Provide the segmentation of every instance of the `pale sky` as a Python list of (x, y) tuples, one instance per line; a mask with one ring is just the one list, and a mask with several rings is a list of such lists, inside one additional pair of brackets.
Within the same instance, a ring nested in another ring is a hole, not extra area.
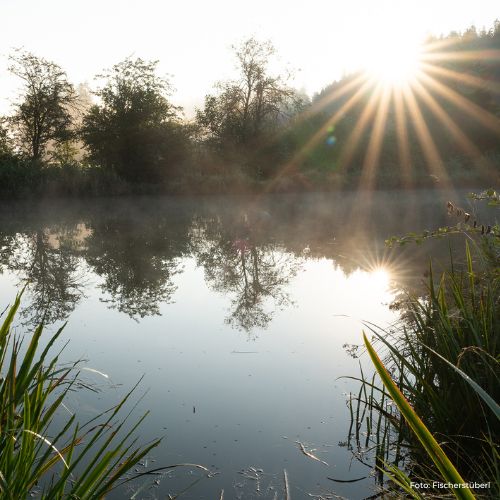
[(500, 0), (343, 0), (307, 0), (302, 2), (274, 0), (186, 0), (182, 1), (152, 0), (0, 0), (0, 113), (6, 112), (17, 84), (8, 74), (6, 57), (13, 48), (20, 47), (58, 63), (66, 70), (71, 81), (76, 84), (87, 81), (92, 85), (94, 75), (131, 55), (160, 61), (160, 73), (172, 75), (171, 81), (177, 90), (172, 98), (175, 103), (185, 106), (187, 115), (192, 114), (193, 106), (200, 104), (215, 82), (232, 76), (235, 65), (230, 46), (249, 36), (272, 40), (284, 64), (296, 70), (295, 86), (313, 94), (345, 72), (365, 64), (363, 39), (378, 39), (383, 33), (412, 38), (422, 38), (428, 33), (439, 34), (463, 30), (474, 23), (478, 28), (490, 28), (496, 18), (500, 18)]

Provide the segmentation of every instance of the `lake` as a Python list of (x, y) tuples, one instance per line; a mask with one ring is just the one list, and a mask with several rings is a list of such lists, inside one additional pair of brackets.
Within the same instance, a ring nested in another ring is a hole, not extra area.
[(369, 467), (358, 460), (346, 444), (350, 420), (346, 402), (349, 392), (358, 390), (357, 382), (342, 376), (358, 376), (360, 361), (368, 372), (372, 369), (365, 356), (353, 356), (362, 340), (363, 321), (387, 327), (397, 321), (397, 313), (388, 307), (402, 289), (421, 287), (430, 255), (447, 262), (448, 242), (433, 242), (390, 249), (384, 245), (385, 238), (452, 223), (445, 212), (447, 199), (468, 207), (464, 192), (437, 191), (346, 193), (187, 198), (144, 197), (4, 204), (0, 208), (0, 312), (12, 301), (21, 284), (29, 280), (16, 330), (23, 334), (45, 317), (48, 333), (68, 321), (57, 348), (69, 341), (61, 357), (62, 362), (84, 359), (81, 378), (98, 392), (82, 390), (71, 393), (61, 421), (74, 412), (83, 422), (116, 403), (144, 375), (135, 395), (135, 419), (149, 409), (150, 413), (138, 433), (142, 442), (164, 435), (161, 445), (138, 467), (139, 473), (169, 464), (194, 463), (210, 468), (210, 478), (198, 468), (181, 467), (125, 485), (108, 498), (165, 498), (189, 488), (180, 498), (219, 498), (223, 489), (225, 498), (284, 498), (284, 470), (290, 498), (364, 498), (374, 494), (375, 482)]

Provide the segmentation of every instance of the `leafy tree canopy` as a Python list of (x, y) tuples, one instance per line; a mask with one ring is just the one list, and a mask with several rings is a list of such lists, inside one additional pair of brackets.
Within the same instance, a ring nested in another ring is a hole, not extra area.
[(268, 67), (275, 53), (275, 49), (270, 41), (262, 42), (250, 37), (239, 46), (233, 46), (239, 72), (238, 79), (217, 83), (218, 95), (206, 95), (204, 110), (197, 110), (197, 121), (204, 129), (209, 139), (219, 146), (253, 147), (262, 140), (263, 135), (275, 129), (286, 117), (287, 112), (299, 106), (300, 100), (295, 90), (288, 86), (289, 76), (272, 75)]
[(127, 58), (99, 77), (106, 80), (105, 85), (96, 92), (101, 104), (92, 106), (83, 120), (81, 131), (82, 138), (90, 153), (90, 158), (97, 163), (114, 170), (124, 178), (130, 181), (157, 181), (164, 177), (167, 171), (182, 159), (185, 145), (184, 130), (178, 118), (179, 108), (172, 105), (168, 99), (171, 89), (169, 81), (156, 74), (157, 61), (149, 61)]
[(56, 143), (67, 140), (71, 137), (71, 109), (77, 101), (73, 86), (68, 82), (66, 74), (57, 64), (28, 52), (17, 51), (9, 57), (11, 64), (8, 70), (23, 81), (23, 89), (17, 101), (14, 105), (14, 112), (10, 119), (19, 150), (34, 161), (42, 159), (50, 142)]

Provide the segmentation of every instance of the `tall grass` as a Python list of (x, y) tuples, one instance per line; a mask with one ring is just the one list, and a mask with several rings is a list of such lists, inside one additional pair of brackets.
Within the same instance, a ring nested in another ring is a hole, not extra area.
[(43, 325), (38, 326), (31, 336), (26, 347), (22, 349), (22, 341), (12, 333), (12, 324), (20, 304), (20, 294), (6, 314), (0, 330), (0, 498), (11, 500), (26, 498), (36, 487), (41, 498), (48, 499), (100, 499), (125, 480), (123, 476), (161, 441), (155, 440), (144, 447), (136, 447), (136, 440), (131, 437), (147, 415), (142, 416), (135, 424), (128, 426), (128, 415), (120, 420), (120, 415), (133, 390), (129, 392), (119, 404), (83, 425), (78, 424), (73, 415), (62, 427), (54, 431), (53, 419), (56, 413), (63, 408), (65, 398), (78, 382), (77, 365), (59, 368), (58, 357), (51, 354), (55, 342), (61, 333), (62, 328), (52, 337), (45, 348), (40, 351), (39, 344), (43, 331)]

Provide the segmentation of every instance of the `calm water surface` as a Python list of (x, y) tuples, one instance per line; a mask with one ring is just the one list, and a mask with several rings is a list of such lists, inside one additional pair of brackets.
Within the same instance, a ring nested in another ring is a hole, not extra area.
[[(367, 466), (359, 462), (345, 445), (349, 428), (348, 393), (357, 389), (356, 382), (338, 377), (358, 375), (360, 361), (370, 368), (364, 357), (355, 360), (347, 352), (350, 345), (361, 343), (362, 320), (385, 326), (397, 319), (388, 306), (403, 286), (415, 287), (421, 282), (430, 253), (445, 259), (446, 250), (435, 244), (388, 250), (383, 241), (391, 235), (433, 228), (448, 223), (445, 204), (448, 199), (465, 204), (464, 193), (418, 191), (364, 194), (278, 195), (244, 199), (229, 197), (195, 199), (131, 198), (2, 205), (0, 217), (0, 310), (12, 301), (20, 283), (30, 280), (16, 331), (27, 331), (45, 315), (51, 332), (65, 320), (69, 321), (59, 345), (69, 342), (62, 357), (67, 361), (85, 358), (83, 377), (100, 392), (79, 391), (71, 395), (67, 407), (84, 421), (116, 403), (144, 374), (137, 393), (135, 415), (152, 410), (139, 432), (142, 442), (164, 435), (163, 442), (140, 467), (140, 472), (164, 465), (189, 462), (206, 465), (214, 473), (208, 478), (199, 470), (185, 467), (126, 486), (109, 498), (166, 498), (195, 483), (181, 498), (219, 498), (222, 488), (226, 498), (283, 498), (285, 469), (291, 498), (333, 498), (332, 493), (354, 500), (373, 495), (374, 481)], [(353, 483), (335, 483), (328, 478), (347, 480), (369, 476)], [(300, 445), (323, 461), (314, 461), (301, 451)]]

